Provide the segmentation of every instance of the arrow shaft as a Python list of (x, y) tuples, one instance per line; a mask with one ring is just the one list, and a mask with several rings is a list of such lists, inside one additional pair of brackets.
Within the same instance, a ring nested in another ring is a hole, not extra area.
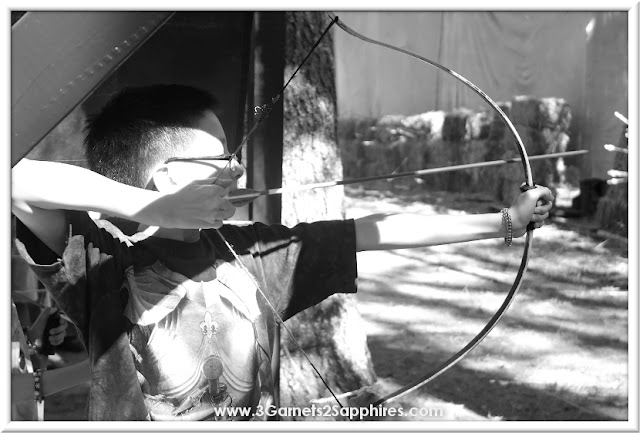
[[(477, 168), (502, 165), (521, 162), (521, 158), (513, 158), (511, 159), (498, 160), (442, 167), (423, 169), (409, 172), (405, 172), (383, 175), (365, 177), (353, 179), (330, 181), (287, 187), (274, 188), (235, 196), (232, 198), (235, 200), (254, 198), (264, 195), (271, 195), (297, 192), (328, 187), (361, 183), (379, 180), (418, 176)], [(589, 153), (589, 150), (578, 150), (548, 154), (544, 155), (530, 156), (529, 160), (535, 160), (575, 156)]]

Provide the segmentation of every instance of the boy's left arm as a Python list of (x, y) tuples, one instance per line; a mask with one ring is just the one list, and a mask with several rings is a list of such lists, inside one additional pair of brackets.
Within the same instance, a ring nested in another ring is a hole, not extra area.
[[(501, 213), (491, 213), (472, 215), (431, 215), (409, 214), (375, 214), (355, 220), (356, 240), (356, 251), (412, 248), (471, 241), (475, 240), (504, 237), (506, 233), (503, 226)], [(518, 237), (523, 235), (529, 222), (533, 222), (535, 228), (540, 228), (548, 217), (554, 198), (549, 188), (538, 186), (519, 195), (509, 209), (512, 222), (513, 237)]]

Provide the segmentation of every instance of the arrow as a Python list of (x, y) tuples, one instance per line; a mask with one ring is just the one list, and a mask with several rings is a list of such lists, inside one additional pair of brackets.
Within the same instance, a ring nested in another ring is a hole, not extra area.
[[(368, 182), (378, 180), (417, 176), (463, 170), (468, 169), (502, 165), (521, 162), (521, 158), (513, 158), (511, 159), (498, 160), (443, 167), (425, 169), (408, 172), (395, 173), (384, 175), (342, 180), (322, 182), (288, 187), (283, 187), (257, 191), (250, 189), (239, 189), (231, 192), (227, 198), (234, 206), (239, 207), (243, 206), (251, 202), (258, 197), (286, 193), (291, 193), (315, 189), (351, 184)], [(589, 150), (579, 150), (532, 156), (528, 159), (533, 160), (576, 156), (589, 153)]]

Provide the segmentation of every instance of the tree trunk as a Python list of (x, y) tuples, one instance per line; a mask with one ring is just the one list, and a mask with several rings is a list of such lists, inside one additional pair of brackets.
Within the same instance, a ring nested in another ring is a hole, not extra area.
[[(336, 140), (336, 97), (333, 40), (329, 32), (290, 84), (284, 96), (284, 131), (283, 186), (323, 181), (342, 177), (343, 173), (340, 155)], [(357, 309), (355, 295), (338, 294), (331, 297), (320, 304), (299, 314), (287, 322), (287, 326), (336, 394), (342, 393), (372, 384), (376, 379), (367, 344), (363, 321)], [(284, 330), (281, 336), (280, 407), (309, 407), (311, 399), (326, 397), (330, 394)], [(289, 226), (300, 222), (327, 219), (342, 219), (344, 215), (344, 190), (340, 187), (291, 194), (282, 196), (282, 222)], [(309, 12), (291, 12), (286, 15), (286, 56), (285, 79), (290, 77), (329, 23), (326, 14)], [(307, 417), (286, 417), (282, 419), (312, 419)], [(325, 417), (317, 420), (329, 420)]]

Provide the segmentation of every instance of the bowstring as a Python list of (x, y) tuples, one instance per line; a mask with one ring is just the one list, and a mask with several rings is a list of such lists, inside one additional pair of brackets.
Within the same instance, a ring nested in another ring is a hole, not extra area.
[[(290, 77), (283, 87), (276, 96), (272, 97), (270, 101), (260, 106), (254, 108), (254, 114), (259, 115), (258, 119), (250, 130), (244, 137), (241, 142), (231, 155), (232, 156), (212, 182), (214, 185), (221, 176), (225, 169), (229, 168), (235, 158), (245, 145), (261, 123), (267, 118), (275, 104), (281, 99), (284, 92), (288, 86), (307, 60), (319, 45), (333, 25), (339, 20), (336, 16), (329, 24)], [(267, 304), (274, 314), (274, 318), (282, 327), (286, 332), (312, 368), (318, 377), (330, 393), (340, 408), (344, 408), (338, 398), (297, 340), (268, 298), (259, 286), (236, 252), (219, 229), (215, 230), (241, 268), (249, 277)]]
[(247, 134), (243, 138), (238, 146), (231, 154), (232, 157), (223, 168), (213, 182), (215, 184), (225, 170), (231, 165), (232, 161), (248, 142), (249, 139), (257, 129), (260, 124), (268, 117), (273, 107), (281, 98), (284, 92), (295, 76), (300, 70), (307, 60), (319, 45), (330, 29), (339, 19), (335, 16), (312, 47), (308, 52), (305, 57), (276, 96), (272, 97), (270, 101), (260, 106), (254, 107), (254, 115), (259, 115), (258, 119)]
[(232, 254), (242, 270), (247, 274), (258, 291), (264, 299), (269, 307), (273, 312), (275, 314), (276, 322), (282, 326), (285, 330), (298, 349), (303, 355), (312, 368), (338, 404), (342, 409), (343, 406), (333, 391), (319, 371), (313, 363), (308, 355), (301, 346), (293, 334), (285, 324), (275, 308), (261, 288), (253, 276), (241, 260), (239, 256), (229, 243), (224, 235), (218, 230), (216, 230), (221, 239)]

